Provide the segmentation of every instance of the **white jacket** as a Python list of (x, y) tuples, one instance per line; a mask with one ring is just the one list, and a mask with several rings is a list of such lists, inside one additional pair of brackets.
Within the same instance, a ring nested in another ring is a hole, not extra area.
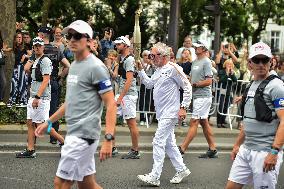
[[(168, 62), (167, 64), (161, 67), (156, 68), (156, 70), (150, 79), (146, 74), (144, 70), (138, 72), (140, 78), (142, 83), (146, 86), (146, 88), (150, 89), (154, 87), (153, 93), (153, 97), (155, 106), (156, 114), (157, 119), (164, 118), (178, 118), (178, 112), (181, 106), (185, 107), (189, 107), (192, 97), (192, 89), (191, 85), (183, 71), (182, 67), (172, 62)], [(183, 101), (180, 105), (180, 88), (183, 88), (184, 91), (183, 96)]]

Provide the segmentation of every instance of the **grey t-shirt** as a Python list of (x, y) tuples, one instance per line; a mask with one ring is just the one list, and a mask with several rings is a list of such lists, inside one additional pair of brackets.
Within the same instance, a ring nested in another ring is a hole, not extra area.
[(66, 100), (66, 110), (65, 114), (67, 125), (67, 135), (76, 136), (82, 138), (95, 139), (99, 139), (101, 131), (101, 116), (103, 108), (103, 103), (100, 95), (112, 90), (109, 72), (105, 65), (96, 57), (91, 53), (87, 58), (82, 61), (74, 61), (71, 65), (67, 79)]
[[(133, 72), (134, 75), (135, 69), (135, 60), (133, 56), (128, 56), (130, 57), (126, 57), (128, 58), (124, 60), (123, 67), (124, 68), (126, 72)], [(136, 85), (136, 78), (133, 77), (130, 88), (129, 89), (126, 95), (138, 96), (136, 95), (138, 95)], [(126, 79), (121, 78), (120, 80), (119, 87), (119, 92), (121, 93), (123, 90), (125, 85)], [(123, 61), (124, 58), (125, 57), (121, 57)]]
[[(34, 62), (32, 66), (32, 70), (31, 75), (32, 81), (30, 91), (30, 96), (33, 97), (36, 95), (37, 95), (39, 89), (42, 83), (43, 82), (37, 81), (36, 82), (35, 74), (35, 70), (39, 62), (40, 58), (37, 58)], [(51, 60), (47, 57), (44, 57), (40, 62), (40, 70), (42, 75), (51, 75), (52, 69), (52, 64)], [(51, 98), (51, 87), (49, 83), (48, 85), (44, 91), (41, 96), (41, 99), (50, 100)]]
[[(209, 58), (205, 57), (201, 59), (196, 59), (192, 64), (190, 76), (191, 76), (191, 84), (196, 83), (200, 81), (206, 80), (208, 78), (213, 78), (213, 75), (211, 62)], [(207, 86), (205, 87), (197, 87), (199, 88), (192, 87), (193, 99), (198, 98), (211, 97), (212, 95), (211, 86)]]
[[(256, 115), (254, 103), (254, 99), (255, 93), (262, 80), (258, 80), (253, 82), (248, 92), (245, 106), (244, 111), (245, 118), (244, 119), (244, 127), (245, 137), (244, 146), (249, 149), (259, 151), (270, 151), (274, 140), (277, 129), (279, 125), (279, 120), (275, 119), (270, 123), (258, 121), (255, 119), (251, 119), (256, 117)], [(280, 109), (284, 109), (284, 85), (282, 81), (276, 78), (269, 82), (265, 88), (263, 94), (264, 99), (266, 103), (273, 111), (273, 117), (276, 113), (274, 112)], [(274, 103), (279, 103), (276, 107)]]

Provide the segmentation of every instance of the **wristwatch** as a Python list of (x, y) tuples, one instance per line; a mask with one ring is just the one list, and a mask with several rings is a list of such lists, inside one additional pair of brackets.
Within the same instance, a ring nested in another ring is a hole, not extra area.
[(40, 99), (40, 96), (36, 95), (35, 94), (35, 99)]
[(111, 141), (115, 139), (113, 135), (108, 133), (109, 134), (105, 134), (105, 138), (107, 141)]

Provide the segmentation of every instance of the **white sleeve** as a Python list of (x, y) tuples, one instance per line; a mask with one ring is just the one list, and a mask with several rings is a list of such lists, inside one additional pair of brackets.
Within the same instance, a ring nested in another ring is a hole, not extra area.
[(144, 84), (146, 88), (150, 89), (154, 87), (154, 83), (151, 78), (148, 77), (144, 70), (140, 70), (142, 71), (138, 71), (138, 74), (140, 78), (142, 83)]
[(183, 97), (183, 101), (181, 102), (181, 106), (186, 107), (188, 108), (190, 105), (192, 97), (192, 87), (188, 79), (182, 70), (183, 69), (179, 66), (173, 64), (174, 70), (173, 68), (172, 74), (174, 75), (172, 75), (174, 79), (179, 86), (184, 90)]

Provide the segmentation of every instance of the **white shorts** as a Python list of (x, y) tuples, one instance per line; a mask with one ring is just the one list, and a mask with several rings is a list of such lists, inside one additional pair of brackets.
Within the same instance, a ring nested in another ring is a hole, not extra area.
[(275, 167), (275, 170), (269, 171), (268, 173), (264, 173), (263, 170), (264, 161), (266, 157), (269, 152), (261, 151), (255, 151), (247, 149), (242, 145), (241, 146), (237, 155), (233, 163), (229, 176), (228, 180), (233, 182), (236, 183), (244, 185), (249, 185), (253, 184), (255, 189), (256, 188), (264, 188), (275, 189), (276, 186), (280, 168), (283, 161), (283, 151), (279, 152), (278, 157), (277, 163)]
[(42, 123), (48, 120), (49, 116), (50, 104), (50, 100), (47, 100), (39, 99), (39, 106), (37, 108), (33, 108), (32, 105), (32, 101), (33, 103), (34, 98), (29, 98), (27, 108), (27, 117), (28, 121), (30, 119), (35, 123)]
[(193, 109), (192, 118), (195, 119), (207, 119), (209, 114), (211, 105), (212, 103), (212, 98), (210, 97), (206, 97), (208, 98), (199, 98), (193, 99)]
[(57, 177), (67, 180), (74, 181), (83, 181), (83, 177), (96, 173), (95, 160), (95, 153), (99, 143), (99, 140), (95, 140), (94, 144), (89, 145), (87, 141), (78, 137), (74, 136), (66, 136), (64, 143), (61, 150), (61, 156), (56, 174)]
[(126, 119), (136, 118), (136, 107), (138, 96), (129, 95), (125, 95), (122, 100), (121, 105), (121, 111), (123, 116), (123, 120), (124, 119), (128, 120)]

